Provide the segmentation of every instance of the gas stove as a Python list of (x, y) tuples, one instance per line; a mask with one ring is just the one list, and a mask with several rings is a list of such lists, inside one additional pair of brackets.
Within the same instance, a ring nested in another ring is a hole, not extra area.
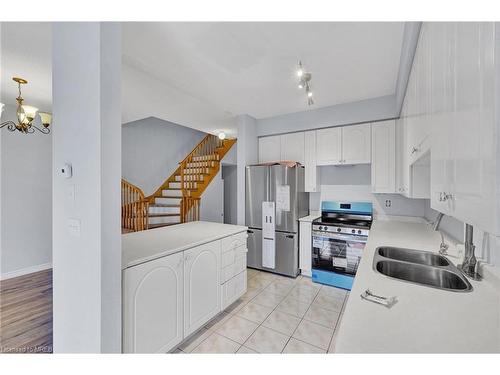
[(361, 258), (364, 247), (367, 241), (372, 221), (372, 203), (366, 202), (322, 202), (322, 213), (321, 218), (314, 220), (312, 224), (312, 277), (313, 281), (350, 290)]

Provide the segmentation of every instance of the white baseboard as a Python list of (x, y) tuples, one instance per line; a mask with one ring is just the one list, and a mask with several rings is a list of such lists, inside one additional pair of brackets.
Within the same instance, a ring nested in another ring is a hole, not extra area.
[(4, 280), (29, 274), (52, 268), (52, 263), (44, 263), (46, 264), (42, 264), (17, 270), (4, 273), (1, 274), (0, 279), (0, 280)]

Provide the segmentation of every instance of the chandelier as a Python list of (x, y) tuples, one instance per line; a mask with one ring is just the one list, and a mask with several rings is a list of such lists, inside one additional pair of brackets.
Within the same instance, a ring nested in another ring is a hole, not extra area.
[(303, 67), (301, 61), (299, 61), (298, 64), (297, 75), (299, 80), (298, 87), (300, 89), (305, 89), (305, 93), (306, 91), (308, 105), (314, 105), (313, 94), (310, 87), (310, 82), (312, 77), (311, 73), (306, 72)]
[[(23, 105), (24, 99), (21, 93), (21, 85), (27, 84), (29, 82), (23, 78), (13, 77), (13, 79), (18, 85), (18, 89), (19, 93), (16, 99), (17, 103), (17, 123), (13, 121), (8, 121), (0, 123), (0, 129), (6, 127), (10, 132), (18, 131), (25, 134), (29, 134), (33, 133), (37, 130), (45, 135), (50, 133), (49, 125), (50, 126), (52, 118), (52, 114), (45, 112), (38, 112), (38, 108), (31, 106)], [(32, 123), (36, 117), (39, 114), (43, 128), (39, 128)], [(0, 117), (3, 111), (4, 104), (0, 103)]]

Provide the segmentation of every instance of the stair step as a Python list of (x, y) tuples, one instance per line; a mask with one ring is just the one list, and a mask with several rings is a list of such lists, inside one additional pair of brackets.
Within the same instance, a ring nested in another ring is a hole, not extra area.
[(150, 218), (161, 217), (169, 217), (180, 216), (180, 213), (165, 213), (151, 214), (152, 213), (148, 214), (149, 219)]
[(205, 175), (209, 175), (210, 173), (210, 168), (192, 168), (188, 169), (185, 169), (184, 172), (185, 175), (194, 175), (198, 174), (198, 175), (202, 174)]
[(180, 207), (180, 204), (169, 204), (153, 203), (155, 204), (151, 204), (149, 205), (150, 209), (152, 207)]
[(180, 205), (180, 204), (182, 197), (155, 197), (155, 203), (164, 204), (175, 204)]
[(173, 225), (180, 224), (180, 222), (175, 222), (171, 223), (167, 223), (155, 224), (150, 224), (148, 225), (149, 229), (153, 229), (162, 227), (169, 226)]
[(151, 225), (162, 224), (166, 224), (180, 222), (180, 214), (176, 215), (168, 216), (157, 216), (151, 217), (150, 215), (148, 222)]
[[(189, 180), (191, 181), (186, 181), (184, 182), (184, 186), (186, 189), (190, 189), (195, 190), (197, 189), (197, 183), (199, 183), (195, 180)], [(174, 189), (179, 190), (181, 187), (181, 182), (170, 182), (168, 188), (169, 189)]]
[(219, 155), (215, 153), (213, 154), (205, 155), (195, 156), (191, 159), (196, 162), (201, 161), (219, 160)]
[(159, 198), (163, 197), (176, 198), (181, 198), (182, 196), (182, 191), (179, 189), (172, 189), (168, 188), (170, 189), (163, 189), (162, 192), (162, 196)]
[(149, 210), (149, 216), (156, 215), (168, 214), (179, 215), (181, 209), (180, 205), (156, 205), (154, 206), (150, 205)]
[[(185, 175), (184, 178), (185, 182), (201, 182), (204, 180), (203, 176), (204, 176), (203, 174), (199, 175), (193, 174), (188, 174), (190, 175)], [(180, 183), (181, 179), (181, 177), (180, 175), (176, 175), (175, 178), (175, 182), (176, 182)]]

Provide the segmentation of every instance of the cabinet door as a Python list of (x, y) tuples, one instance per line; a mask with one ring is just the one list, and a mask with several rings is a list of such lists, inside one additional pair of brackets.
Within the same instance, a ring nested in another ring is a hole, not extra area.
[(372, 157), (371, 170), (372, 192), (375, 193), (395, 193), (395, 121), (391, 120), (372, 124)]
[(183, 253), (178, 253), (126, 269), (123, 274), (124, 278), (123, 298), (124, 314), (124, 353), (147, 353), (166, 352), (172, 349), (183, 340)]
[(261, 163), (266, 162), (281, 161), (281, 136), (269, 136), (267, 137), (263, 137), (259, 138), (259, 162)]
[(305, 192), (315, 192), (319, 191), (319, 188), (317, 178), (316, 146), (316, 131), (309, 131), (304, 134), (305, 153), (304, 157), (305, 175)]
[(452, 144), (451, 139), (454, 125), (452, 116), (454, 109), (454, 90), (455, 78), (454, 74), (455, 54), (455, 25), (451, 23), (442, 23), (438, 22), (429, 24), (429, 38), (431, 45), (431, 82), (432, 102), (429, 119), (431, 132), (431, 183), (430, 200), (431, 208), (446, 214), (451, 214), (451, 202), (443, 198), (445, 193), (451, 193), (453, 181), (453, 162), (451, 154)]
[(342, 156), (343, 164), (356, 164), (371, 163), (371, 124), (359, 124), (361, 125), (346, 126), (342, 128)]
[(304, 132), (298, 132), (296, 133), (292, 133), (286, 134), (281, 136), (281, 160), (294, 161), (299, 162), (304, 165)]
[(482, 229), (491, 233), (498, 234), (496, 224), (498, 220), (497, 202), (498, 156), (496, 151), (498, 135), (495, 119), (495, 23), (474, 23), (457, 23), (456, 54), (456, 79), (454, 128), (452, 134), (452, 141), (454, 161), (454, 188), (452, 192), (455, 217), (470, 224), (476, 225)]
[(321, 129), (316, 131), (316, 157), (317, 165), (334, 165), (341, 164), (342, 154), (342, 129), (339, 127), (333, 127), (335, 128)]
[(408, 159), (406, 135), (407, 119), (407, 113), (403, 105), (402, 117), (396, 121), (396, 126), (395, 130), (396, 138), (396, 192), (407, 197), (408, 197), (410, 192), (409, 189), (410, 171)]
[(311, 246), (312, 238), (312, 222), (300, 222), (299, 233), (300, 240), (299, 241), (299, 266), (302, 274), (307, 276), (311, 276), (312, 260), (311, 252), (312, 250)]
[(221, 311), (220, 285), (221, 253), (221, 241), (215, 241), (184, 251), (184, 335), (188, 336), (202, 326)]

